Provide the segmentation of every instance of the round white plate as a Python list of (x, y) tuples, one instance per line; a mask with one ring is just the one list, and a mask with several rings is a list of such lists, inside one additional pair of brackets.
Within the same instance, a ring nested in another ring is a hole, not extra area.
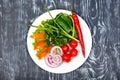
[[(36, 52), (33, 48), (32, 43), (34, 40), (30, 38), (30, 36), (35, 30), (35, 28), (31, 27), (30, 28), (28, 32), (27, 39), (27, 45), (29, 53), (34, 62), (41, 68), (49, 72), (56, 73), (61, 73), (59, 74), (66, 73), (70, 72), (78, 68), (85, 62), (88, 57), (89, 56), (92, 45), (92, 40), (90, 31), (87, 24), (86, 23), (80, 16), (79, 18), (81, 27), (83, 34), (83, 36), (85, 44), (85, 50), (86, 54), (85, 52), (86, 57), (84, 58), (81, 51), (81, 48), (80, 43), (77, 47), (77, 48), (79, 51), (79, 53), (77, 57), (76, 57), (72, 60), (70, 61), (72, 62), (67, 63), (63, 63), (63, 64), (56, 68), (52, 68), (46, 65), (45, 60), (44, 62), (44, 58), (40, 60), (36, 57)], [(33, 23), (33, 25), (38, 25), (40, 24), (42, 20), (51, 19), (50, 14), (49, 16), (48, 12), (47, 12), (43, 14), (38, 17)], [(71, 14), (71, 13), (70, 11), (58, 9), (59, 10), (51, 10), (50, 12), (54, 18), (58, 13), (59, 13), (61, 12), (69, 14)]]

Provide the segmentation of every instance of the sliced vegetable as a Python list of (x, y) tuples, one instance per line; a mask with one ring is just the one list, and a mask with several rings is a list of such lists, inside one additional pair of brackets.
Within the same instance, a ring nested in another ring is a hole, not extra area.
[(54, 46), (51, 50), (51, 54), (54, 55), (63, 55), (63, 53), (62, 49), (58, 46)]
[(41, 59), (46, 56), (47, 52), (47, 48), (44, 48), (43, 50), (36, 54), (36, 56), (39, 58), (37, 59)]
[(55, 56), (51, 55), (47, 55), (45, 58), (45, 61), (48, 66), (54, 68), (59, 67), (62, 63), (62, 59), (60, 55), (53, 55)]
[(45, 32), (41, 32), (39, 33), (35, 33), (30, 36), (31, 38), (35, 39), (39, 39), (43, 40), (45, 35)]
[(62, 60), (61, 55), (57, 55), (59, 54), (53, 56), (53, 62), (57, 64), (61, 64), (62, 62)]
[(34, 50), (42, 48), (46, 46), (47, 45), (44, 41), (40, 41), (34, 45)]
[(50, 47), (46, 47), (41, 50), (41, 51), (36, 54), (36, 56), (39, 58), (37, 59), (41, 59), (47, 55), (50, 51), (52, 47), (51, 45)]
[(72, 18), (73, 18), (76, 30), (77, 34), (78, 34), (78, 38), (80, 42), (82, 50), (82, 53), (85, 58), (85, 48), (83, 36), (82, 31), (80, 24), (80, 22), (78, 18), (77, 14), (72, 14)]

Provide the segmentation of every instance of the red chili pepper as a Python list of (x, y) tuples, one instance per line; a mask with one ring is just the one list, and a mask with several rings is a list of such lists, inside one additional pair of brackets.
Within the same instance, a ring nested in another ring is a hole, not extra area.
[(83, 36), (82, 31), (80, 24), (80, 22), (78, 18), (77, 14), (73, 13), (72, 16), (72, 18), (74, 22), (76, 31), (78, 35), (78, 39), (79, 39), (82, 50), (82, 53), (85, 58), (85, 48)]

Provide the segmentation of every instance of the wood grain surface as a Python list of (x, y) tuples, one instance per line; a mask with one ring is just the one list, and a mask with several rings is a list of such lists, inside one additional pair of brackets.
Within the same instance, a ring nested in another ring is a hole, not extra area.
[[(0, 80), (120, 80), (120, 0), (0, 0)], [(93, 43), (90, 55), (86, 62), (79, 68), (72, 72), (64, 74), (54, 74), (43, 70), (36, 65), (32, 60), (28, 53), (27, 48), (26, 40), (28, 29), (29, 29), (28, 24), (32, 23), (38, 16), (47, 11), (45, 9), (42, 4), (47, 4), (47, 6), (50, 10), (57, 9), (63, 9), (68, 10), (72, 7), (73, 11), (80, 15), (87, 23), (90, 29), (92, 36)]]

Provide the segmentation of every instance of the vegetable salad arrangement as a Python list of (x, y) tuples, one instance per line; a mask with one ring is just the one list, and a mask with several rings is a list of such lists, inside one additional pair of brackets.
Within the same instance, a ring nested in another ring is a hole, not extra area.
[(35, 51), (36, 49), (36, 56), (40, 59), (44, 58), (45, 61), (47, 65), (53, 68), (58, 67), (63, 63), (63, 62), (68, 63), (77, 56), (79, 52), (78, 51), (76, 48), (78, 45), (78, 43), (80, 43), (82, 51), (83, 57), (85, 57), (85, 49), (83, 37), (82, 32), (80, 25), (80, 22), (78, 18), (77, 14), (74, 13), (70, 15), (65, 13), (61, 13), (57, 14), (55, 18), (54, 19), (49, 11), (48, 12), (51, 17), (51, 19), (48, 19), (41, 22), (38, 26), (33, 25), (29, 25), (31, 26), (36, 28), (36, 29), (30, 37), (35, 41), (32, 43)]

